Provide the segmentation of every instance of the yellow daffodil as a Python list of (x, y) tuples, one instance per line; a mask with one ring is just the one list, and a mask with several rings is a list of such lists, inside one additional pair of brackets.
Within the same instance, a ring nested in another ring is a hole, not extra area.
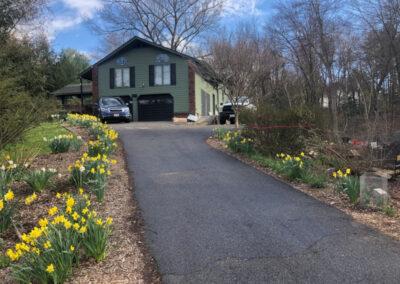
[(69, 207), (73, 207), (75, 203), (75, 202), (74, 198), (71, 197), (70, 196), (66, 202), (66, 205)]
[(48, 267), (47, 265), (46, 272), (51, 273), (55, 272), (54, 271), (54, 265), (52, 264), (51, 263)]
[(45, 217), (44, 219), (40, 219), (38, 223), (39, 223), (40, 227), (46, 227), (48, 225), (48, 221)]
[(61, 198), (61, 194), (59, 193), (57, 193), (56, 196), (57, 199), (60, 199)]
[(5, 193), (4, 200), (7, 201), (12, 200), (14, 197), (14, 193), (10, 190), (9, 189), (6, 195)]
[(44, 248), (46, 249), (51, 247), (51, 245), (50, 241), (46, 241), (48, 242), (44, 243)]
[(53, 216), (58, 213), (58, 208), (56, 207), (52, 207), (54, 208), (49, 209), (48, 214), (51, 216)]
[(71, 245), (70, 248), (71, 251), (74, 251), (75, 249), (75, 247)]
[(4, 207), (4, 204), (3, 199), (0, 199), (0, 211), (2, 211)]
[(347, 168), (349, 169), (346, 169), (346, 174), (350, 174), (351, 173), (351, 169)]

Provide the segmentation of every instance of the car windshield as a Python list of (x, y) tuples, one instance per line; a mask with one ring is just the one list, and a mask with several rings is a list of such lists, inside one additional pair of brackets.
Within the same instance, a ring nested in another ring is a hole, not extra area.
[[(239, 105), (246, 105), (250, 103), (249, 99), (245, 97), (241, 97), (239, 98), (235, 98), (235, 103), (237, 100), (238, 104)], [(228, 98), (225, 103), (226, 104), (231, 104), (231, 102)]]
[(102, 104), (105, 106), (119, 106), (124, 104), (118, 99), (116, 98), (102, 98)]

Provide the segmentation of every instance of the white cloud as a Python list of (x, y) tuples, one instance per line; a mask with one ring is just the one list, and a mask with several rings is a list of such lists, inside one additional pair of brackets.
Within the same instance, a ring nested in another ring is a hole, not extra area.
[(59, 0), (53, 3), (52, 7), (55, 11), (46, 15), (40, 19), (27, 25), (22, 26), (18, 26), (15, 33), (19, 36), (27, 35), (30, 36), (34, 36), (40, 34), (44, 34), (51, 42), (57, 35), (57, 34), (67, 29), (73, 28), (82, 23), (86, 19), (92, 19), (95, 15), (97, 9), (101, 9), (103, 6), (102, 0)]
[(62, 0), (65, 6), (76, 11), (79, 17), (83, 18), (87, 18), (92, 19), (97, 9), (101, 9), (103, 6), (102, 0)]
[(243, 17), (252, 16), (259, 16), (263, 14), (263, 11), (256, 7), (265, 1), (261, 0), (226, 0), (224, 9), (222, 13), (223, 18), (224, 17), (235, 16)]

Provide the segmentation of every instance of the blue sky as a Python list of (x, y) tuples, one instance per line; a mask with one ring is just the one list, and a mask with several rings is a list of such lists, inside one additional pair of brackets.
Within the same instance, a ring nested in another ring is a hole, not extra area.
[[(54, 49), (57, 51), (67, 48), (72, 48), (80, 51), (88, 55), (95, 53), (99, 43), (100, 38), (92, 33), (84, 19), (90, 19), (95, 21), (99, 21), (95, 12), (103, 6), (102, 0), (57, 0), (50, 3), (50, 11), (46, 17), (41, 23), (41, 27), (51, 42)], [(240, 22), (251, 20), (261, 24), (265, 23), (268, 17), (271, 13), (272, 0), (226, 0), (226, 6), (222, 15), (221, 25), (231, 27)]]

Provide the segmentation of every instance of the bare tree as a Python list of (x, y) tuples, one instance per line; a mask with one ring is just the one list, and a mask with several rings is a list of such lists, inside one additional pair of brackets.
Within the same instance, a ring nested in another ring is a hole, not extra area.
[(266, 46), (262, 42), (251, 27), (247, 26), (241, 26), (237, 29), (227, 35), (223, 33), (223, 35), (210, 41), (210, 56), (207, 61), (210, 66), (214, 76), (217, 80), (222, 88), (224, 93), (229, 99), (232, 104), (233, 111), (235, 112), (235, 127), (239, 128), (239, 121), (240, 109), (248, 98), (260, 98), (266, 90), (265, 84), (271, 79), (271, 71), (268, 67), (268, 59), (270, 55)]
[(174, 50), (185, 51), (195, 38), (204, 34), (216, 25), (223, 4), (223, 0), (106, 0), (106, 4), (100, 12), (100, 16), (106, 25), (100, 26), (91, 22), (98, 32), (105, 33), (122, 33), (130, 35), (137, 35), (145, 38), (155, 43), (167, 46)]

